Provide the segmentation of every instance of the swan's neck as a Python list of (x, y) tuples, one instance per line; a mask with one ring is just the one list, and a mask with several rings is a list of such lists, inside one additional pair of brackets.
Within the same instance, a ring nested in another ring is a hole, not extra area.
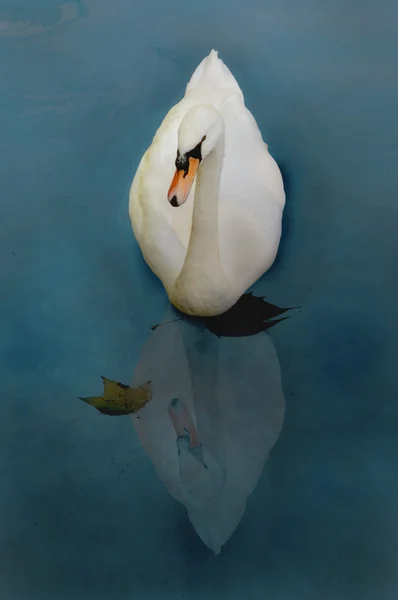
[(228, 289), (228, 285), (226, 277), (221, 266), (219, 244), (219, 196), (225, 144), (224, 131), (220, 136), (214, 148), (204, 160), (199, 170), (197, 178), (192, 219), (191, 234), (184, 263), (181, 271), (174, 284), (171, 300), (179, 309), (190, 314), (197, 314), (201, 312), (203, 316), (223, 311), (219, 309), (225, 301)]

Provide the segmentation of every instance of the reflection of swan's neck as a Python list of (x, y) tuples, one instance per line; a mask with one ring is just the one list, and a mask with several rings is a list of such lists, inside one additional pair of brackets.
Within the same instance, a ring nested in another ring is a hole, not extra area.
[(220, 411), (219, 396), (219, 360), (220, 340), (209, 332), (200, 324), (188, 320), (180, 324), (180, 329), (190, 373), (193, 408), (200, 439), (203, 444), (220, 464), (223, 469), (225, 466), (225, 454), (223, 428), (223, 419)]
[(184, 491), (191, 504), (216, 497), (225, 484), (225, 455), (223, 426), (218, 399), (218, 364), (219, 340), (197, 323), (187, 320), (177, 325), (181, 333), (190, 374), (192, 403), (186, 401), (183, 397), (172, 399), (169, 404), (168, 411), (176, 436), (180, 476)]
[[(173, 304), (188, 314), (198, 314), (198, 303), (203, 305), (202, 316), (220, 311), (224, 297), (227, 293), (229, 286), (221, 265), (219, 246), (219, 195), (225, 145), (225, 135), (223, 129), (213, 149), (203, 161), (198, 172), (195, 194), (190, 238), (183, 266), (169, 294)], [(192, 296), (196, 306), (190, 306)], [(230, 306), (226, 303), (225, 310)]]

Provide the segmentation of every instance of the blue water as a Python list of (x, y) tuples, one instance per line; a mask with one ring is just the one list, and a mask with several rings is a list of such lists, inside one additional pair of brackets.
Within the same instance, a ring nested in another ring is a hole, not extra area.
[[(392, 1), (295, 0), (169, 1), (44, 0), (0, 2), (0, 244), (1, 301), (0, 342), (1, 398), (0, 409), (0, 598), (7, 600), (153, 599), (394, 600), (398, 597), (398, 480), (396, 476), (398, 452), (397, 283), (398, 86), (396, 25), (398, 8)], [(285, 425), (239, 527), (218, 558), (194, 534), (182, 507), (171, 498), (142, 450), (129, 418), (105, 418), (76, 398), (101, 393), (101, 374), (128, 383), (152, 325), (162, 319), (167, 301), (161, 286), (146, 268), (132, 234), (127, 209), (129, 187), (139, 160), (166, 111), (180, 98), (193, 69), (214, 46), (238, 79), (271, 151), (283, 169), (287, 193), (283, 243), (277, 262), (255, 289), (282, 306), (301, 305), (301, 311), (269, 331), (280, 360), (286, 403)]]

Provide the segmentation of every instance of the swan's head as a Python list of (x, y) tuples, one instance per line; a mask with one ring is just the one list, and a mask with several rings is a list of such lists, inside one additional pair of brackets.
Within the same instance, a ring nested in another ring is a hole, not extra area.
[(178, 145), (176, 163), (176, 171), (168, 193), (168, 199), (171, 205), (176, 207), (182, 205), (187, 199), (192, 186), (201, 163), (213, 150), (223, 132), (223, 121), (220, 114), (214, 106), (210, 105), (200, 105), (190, 109), (181, 122), (178, 133)]

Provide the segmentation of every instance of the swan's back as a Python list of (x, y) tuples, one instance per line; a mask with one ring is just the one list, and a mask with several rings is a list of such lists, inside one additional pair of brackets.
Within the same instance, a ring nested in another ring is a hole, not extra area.
[(201, 90), (206, 90), (210, 91), (214, 90), (234, 92), (238, 95), (243, 103), (243, 94), (234, 76), (222, 60), (218, 56), (218, 51), (212, 50), (208, 56), (204, 58), (194, 72), (186, 88), (185, 95), (198, 92)]

